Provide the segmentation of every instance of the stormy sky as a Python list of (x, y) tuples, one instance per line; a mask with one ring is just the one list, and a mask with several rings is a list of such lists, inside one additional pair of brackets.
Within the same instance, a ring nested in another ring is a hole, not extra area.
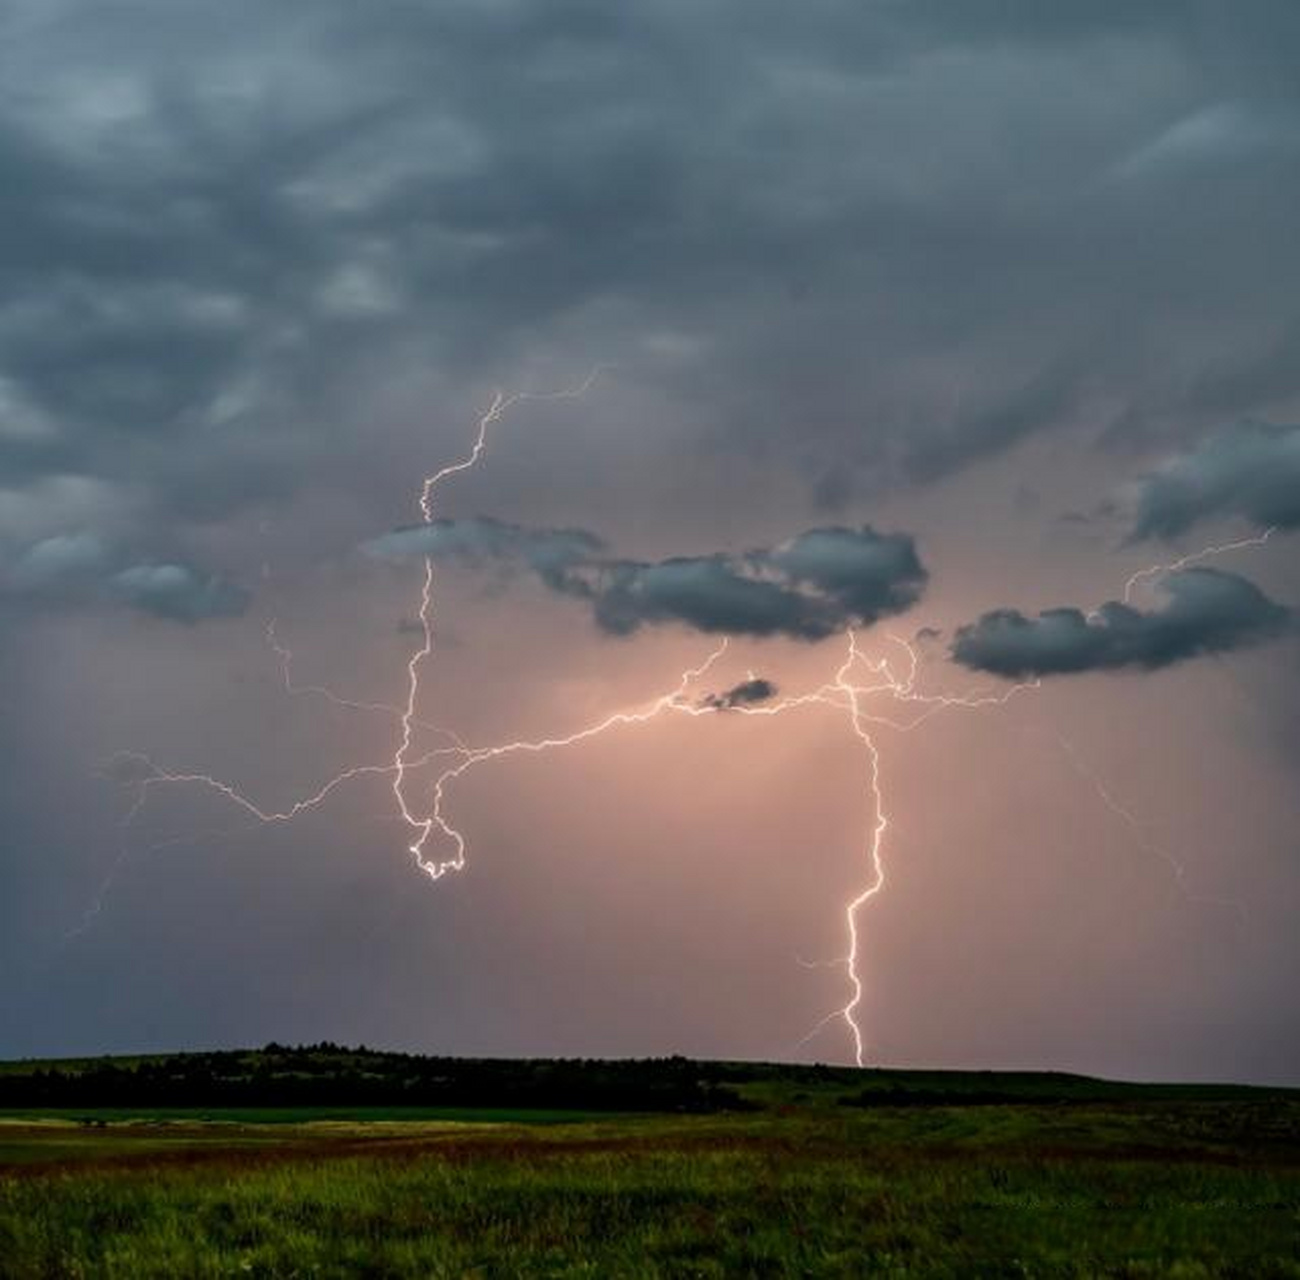
[[(859, 915), (868, 1061), (1300, 1082), (1299, 804), (1300, 244), (1300, 10), (1289, 0), (1062, 4), (982, 0), (608, 5), (597, 0), (374, 0), (370, 3), (10, 0), (0, 21), (0, 1056), (333, 1039), (461, 1054), (662, 1054), (847, 1061), (846, 1027), (819, 1021), (846, 1000), (844, 903), (863, 887), (873, 810), (863, 754), (844, 715), (822, 705), (747, 715), (833, 681), (852, 628), (867, 663), (917, 654), (917, 691), (1008, 701), (935, 714), (910, 733), (875, 725), (886, 811), (885, 885)], [(423, 666), (417, 717), (475, 745), (557, 736), (656, 700), (727, 640), (685, 715), (625, 727), (575, 747), (490, 762), (451, 785), (448, 804), (469, 843), (465, 871), (433, 883), (414, 870), (387, 774), (363, 772), (293, 821), (269, 825), (202, 785), (140, 786), (150, 769), (209, 774), (278, 812), (343, 770), (392, 761), (427, 556), (435, 566), (435, 651)], [(480, 461), (439, 486), (430, 524), (418, 506), (423, 478), (466, 457), (495, 392), (528, 392), (494, 420)]]

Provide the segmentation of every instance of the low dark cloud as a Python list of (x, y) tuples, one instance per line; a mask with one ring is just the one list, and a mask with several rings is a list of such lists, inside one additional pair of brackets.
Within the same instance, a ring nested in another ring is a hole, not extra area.
[(11, 588), (38, 596), (55, 595), (101, 580), (114, 558), (110, 546), (96, 534), (86, 532), (55, 535), (38, 541), (25, 548), (9, 574)]
[(1201, 655), (1226, 652), (1275, 636), (1288, 628), (1292, 615), (1243, 577), (1214, 569), (1196, 568), (1169, 575), (1161, 585), (1168, 598), (1163, 606), (1147, 613), (1117, 601), (1108, 602), (1091, 615), (1073, 607), (1045, 610), (1032, 619), (1015, 610), (995, 610), (958, 629), (952, 647), (952, 659), (969, 668), (1013, 678), (1132, 668), (1155, 670)]
[(774, 683), (764, 678), (751, 676), (744, 681), (722, 692), (705, 695), (699, 702), (702, 707), (720, 711), (728, 711), (769, 701), (776, 696), (778, 689)]
[(1178, 457), (1140, 480), (1137, 517), (1132, 539), (1175, 536), (1206, 520), (1231, 516), (1243, 517), (1259, 527), (1295, 528), (1300, 525), (1300, 427), (1248, 424), (1214, 435), (1197, 448)]
[(704, 632), (766, 636), (782, 635), (813, 642), (855, 625), (868, 625), (887, 615), (903, 612), (919, 598), (927, 578), (910, 535), (878, 533), (868, 525), (858, 529), (831, 527), (809, 530), (771, 549), (753, 550), (742, 556), (679, 557), (656, 562), (616, 561), (605, 564), (588, 584), (598, 625), (612, 634), (629, 634), (648, 624), (679, 622)]
[(169, 620), (192, 623), (215, 618), (241, 616), (248, 606), (249, 592), (217, 575), (205, 574), (187, 565), (165, 563), (133, 565), (115, 575), (110, 584), (113, 593), (134, 608)]
[(928, 576), (909, 534), (880, 534), (872, 528), (825, 527), (808, 530), (778, 545), (735, 555), (720, 553), (648, 561), (608, 558), (598, 536), (579, 529), (533, 529), (481, 517), (462, 520), (447, 520), (396, 531), (364, 544), (368, 554), (393, 560), (428, 555), (527, 567), (554, 591), (589, 601), (599, 626), (610, 634), (627, 635), (649, 624), (680, 623), (703, 632), (763, 636), (781, 635), (811, 641), (906, 610), (919, 598)]
[(46, 606), (117, 603), (164, 619), (192, 623), (214, 618), (242, 616), (251, 598), (245, 589), (219, 575), (202, 570), (190, 564), (137, 559), (95, 533), (81, 532), (51, 536), (29, 546), (0, 580), (0, 590), (7, 596)]
[(455, 558), (475, 563), (494, 562), (503, 566), (524, 565), (555, 590), (575, 590), (569, 574), (575, 566), (596, 562), (605, 545), (596, 535), (580, 529), (534, 529), (486, 517), (473, 517), (405, 527), (367, 542), (362, 550), (378, 559), (403, 560), (419, 556)]

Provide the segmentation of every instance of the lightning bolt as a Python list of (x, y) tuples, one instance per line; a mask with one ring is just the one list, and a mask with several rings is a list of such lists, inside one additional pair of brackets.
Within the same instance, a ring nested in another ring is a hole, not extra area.
[[(284, 687), (289, 696), (316, 695), (333, 705), (342, 709), (366, 712), (379, 712), (399, 721), (404, 715), (403, 708), (388, 703), (360, 701), (346, 698), (319, 684), (297, 685), (292, 678), (293, 651), (281, 642), (277, 634), (277, 622), (273, 619), (267, 624), (266, 635), (268, 643), (279, 659)], [(464, 740), (454, 730), (419, 719), (412, 719), (412, 725), (444, 736), (461, 748), (465, 748)]]
[[(419, 868), (436, 881), (449, 871), (458, 871), (464, 868), (467, 844), (464, 835), (447, 819), (444, 809), (447, 786), (481, 763), (523, 753), (534, 754), (579, 744), (619, 727), (644, 724), (669, 711), (698, 715), (709, 714), (708, 709), (686, 702), (686, 694), (691, 684), (709, 671), (728, 649), (725, 639), (701, 664), (684, 672), (674, 688), (641, 709), (615, 712), (595, 723), (562, 736), (548, 737), (533, 741), (519, 740), (468, 751), (460, 762), (443, 771), (434, 784), (432, 814), (422, 832), (422, 840), (410, 850), (416, 855)], [(442, 860), (428, 860), (423, 855), (423, 847), (429, 833), (435, 827), (450, 841), (453, 852)]]
[[(802, 1046), (837, 1019), (843, 1022), (851, 1039), (855, 1064), (860, 1067), (865, 1063), (865, 1040), (857, 1014), (866, 992), (860, 966), (859, 914), (885, 887), (884, 841), (890, 826), (881, 780), (881, 752), (870, 727), (881, 726), (910, 733), (936, 713), (945, 709), (1001, 706), (1019, 694), (1038, 687), (1038, 680), (1020, 683), (997, 694), (923, 694), (915, 688), (920, 664), (914, 647), (900, 636), (889, 637), (907, 655), (906, 673), (896, 673), (888, 658), (871, 661), (859, 647), (855, 631), (848, 631), (848, 653), (835, 675), (834, 682), (810, 695), (768, 708), (740, 709), (750, 714), (778, 714), (790, 706), (825, 701), (847, 712), (850, 728), (862, 747), (867, 761), (867, 788), (871, 813), (864, 852), (869, 878), (843, 906), (849, 948), (839, 962), (846, 973), (850, 993), (845, 1004), (825, 1017), (799, 1042)], [(880, 695), (902, 706), (920, 707), (920, 711), (902, 720), (867, 709), (867, 700)], [(854, 671), (862, 667), (873, 677), (868, 684), (856, 683)]]
[[(908, 655), (905, 673), (897, 674), (887, 658), (873, 662), (864, 654), (853, 631), (849, 631), (846, 655), (831, 681), (807, 693), (784, 697), (769, 705), (720, 707), (705, 700), (691, 700), (688, 692), (728, 651), (725, 640), (697, 666), (684, 671), (676, 687), (643, 707), (614, 713), (567, 734), (469, 749), (460, 760), (444, 769), (434, 784), (432, 812), (422, 836), (436, 829), (451, 847), (445, 858), (425, 858), (423, 839), (418, 855), (420, 868), (434, 881), (465, 866), (467, 840), (447, 816), (448, 787), (482, 764), (523, 753), (532, 754), (577, 746), (614, 729), (646, 723), (671, 713), (695, 717), (724, 714), (769, 718), (812, 706), (830, 707), (843, 713), (866, 758), (866, 785), (871, 813), (863, 853), (869, 876), (842, 907), (848, 941), (846, 955), (834, 962), (848, 974), (849, 994), (845, 1004), (825, 1017), (817, 1030), (837, 1019), (845, 1024), (851, 1039), (855, 1063), (861, 1067), (865, 1059), (865, 1041), (857, 1013), (865, 993), (860, 968), (859, 912), (885, 888), (883, 845), (889, 826), (881, 780), (881, 754), (870, 727), (885, 726), (908, 733), (943, 708), (1001, 706), (1019, 693), (1038, 686), (1037, 681), (1023, 683), (997, 694), (922, 694), (915, 688), (919, 664), (914, 648), (900, 637), (890, 637)], [(868, 708), (867, 701), (878, 696), (920, 710), (900, 719)], [(870, 682), (859, 683), (864, 668)]]
[(1229, 908), (1235, 911), (1245, 923), (1249, 921), (1245, 905), (1237, 900), (1194, 893), (1187, 884), (1188, 870), (1186, 864), (1168, 848), (1152, 839), (1146, 826), (1129, 807), (1121, 803), (1094, 770), (1089, 767), (1074, 744), (1059, 732), (1053, 735), (1077, 773), (1091, 785), (1104, 806), (1132, 832), (1140, 849), (1166, 865), (1180, 894), (1189, 902)]
[[(198, 786), (217, 792), (261, 823), (285, 823), (317, 807), (345, 783), (361, 777), (389, 777), (401, 820), (419, 837), (409, 848), (416, 859), (435, 824), (433, 818), (417, 818), (408, 804), (405, 787), (408, 776), (442, 755), (471, 755), (472, 751), (455, 732), (416, 717), (420, 693), (420, 667), (434, 649), (433, 602), (434, 568), (432, 555), (423, 557), (423, 576), (419, 614), (421, 641), (407, 662), (407, 695), (403, 706), (346, 699), (323, 685), (296, 685), (292, 675), (293, 651), (279, 640), (274, 619), (267, 625), (267, 641), (279, 659), (284, 687), (289, 695), (314, 694), (342, 708), (388, 714), (399, 720), (401, 738), (390, 763), (353, 765), (335, 774), (312, 792), (279, 810), (255, 801), (236, 786), (206, 772), (167, 770), (139, 752), (120, 752), (111, 759), (110, 766), (135, 765), (140, 775), (134, 782), (135, 796), (123, 822), (128, 825), (144, 807), (151, 789), (161, 784)], [(450, 478), (474, 467), (486, 451), (489, 429), (513, 406), (522, 402), (576, 399), (584, 396), (607, 366), (596, 366), (577, 387), (548, 393), (495, 393), (487, 410), (479, 417), (473, 446), (466, 457), (424, 478), (416, 503), (425, 524), (434, 523), (434, 501), (438, 487)], [(455, 745), (412, 755), (416, 728), (427, 728), (450, 738)]]
[[(885, 842), (890, 826), (882, 782), (882, 758), (876, 735), (881, 728), (908, 734), (943, 710), (999, 707), (1019, 694), (1040, 687), (1037, 679), (998, 692), (926, 693), (918, 688), (920, 661), (914, 646), (901, 636), (889, 635), (893, 653), (873, 659), (860, 647), (855, 631), (847, 631), (845, 656), (829, 681), (807, 692), (756, 705), (720, 705), (716, 699), (692, 697), (693, 687), (717, 666), (729, 647), (725, 640), (664, 693), (641, 706), (621, 710), (566, 733), (474, 747), (448, 729), (420, 719), (421, 673), (435, 649), (435, 571), (433, 555), (423, 556), (418, 614), (420, 640), (406, 661), (405, 697), (400, 705), (347, 699), (320, 685), (297, 685), (292, 678), (293, 653), (278, 637), (272, 621), (266, 636), (280, 663), (284, 687), (289, 696), (315, 695), (348, 710), (386, 714), (398, 722), (398, 736), (391, 760), (354, 765), (334, 775), (314, 791), (279, 810), (254, 801), (235, 786), (207, 773), (166, 770), (139, 753), (122, 753), (114, 760), (135, 768), (135, 796), (123, 822), (129, 824), (144, 807), (151, 789), (161, 785), (190, 785), (214, 790), (259, 823), (285, 823), (320, 805), (346, 782), (363, 777), (386, 777), (416, 866), (434, 882), (466, 865), (468, 840), (447, 813), (451, 788), (470, 771), (491, 762), (579, 746), (614, 730), (647, 724), (664, 716), (732, 714), (759, 717), (779, 716), (810, 707), (830, 708), (842, 715), (864, 756), (868, 817), (862, 853), (867, 877), (842, 905), (847, 945), (844, 955), (823, 964), (844, 969), (848, 996), (803, 1038), (801, 1045), (835, 1022), (842, 1023), (850, 1039), (854, 1061), (861, 1067), (866, 1060), (866, 1041), (858, 1015), (865, 995), (858, 916), (886, 887)], [(415, 500), (423, 524), (433, 525), (439, 491), (446, 482), (478, 465), (487, 450), (491, 430), (511, 408), (523, 402), (579, 399), (590, 389), (604, 367), (597, 367), (576, 387), (551, 393), (497, 392), (478, 420), (473, 443), (465, 456), (425, 477)], [(1202, 550), (1169, 565), (1155, 565), (1132, 574), (1124, 587), (1126, 602), (1140, 584), (1207, 557), (1267, 542), (1274, 529), (1260, 536)], [(1137, 819), (1114, 800), (1064, 739), (1060, 739), (1078, 770), (1093, 782), (1106, 806), (1137, 830)], [(409, 793), (412, 776), (448, 757), (429, 788), (429, 808), (421, 810)], [(428, 729), (446, 736), (451, 745), (415, 753), (416, 729)], [(1167, 851), (1151, 846), (1168, 863), (1184, 893), (1185, 867)], [(82, 927), (99, 911), (102, 892)], [(442, 847), (441, 854), (429, 848), (432, 840)]]
[[(434, 564), (431, 554), (423, 559), (423, 576), (418, 618), (422, 634), (421, 642), (407, 661), (407, 697), (400, 716), (401, 738), (393, 758), (392, 791), (402, 820), (415, 836), (407, 848), (420, 867), (429, 872), (430, 866), (423, 857), (423, 850), (437, 821), (436, 816), (417, 817), (409, 806), (405, 789), (420, 689), (420, 668), (434, 650), (433, 602)], [(604, 367), (597, 365), (577, 387), (552, 393), (496, 392), (488, 408), (478, 419), (476, 436), (469, 453), (459, 461), (445, 466), (423, 480), (418, 499), (418, 507), (425, 526), (433, 524), (437, 489), (449, 479), (475, 467), (486, 451), (490, 429), (513, 406), (527, 400), (578, 400), (591, 388)]]
[(1270, 526), (1259, 535), (1227, 543), (1207, 546), (1168, 564), (1155, 564), (1136, 571), (1126, 581), (1122, 597), (1125, 604), (1131, 603), (1133, 595), (1140, 584), (1163, 577), (1204, 560), (1244, 549), (1261, 547), (1266, 544), (1277, 531), (1276, 526)]

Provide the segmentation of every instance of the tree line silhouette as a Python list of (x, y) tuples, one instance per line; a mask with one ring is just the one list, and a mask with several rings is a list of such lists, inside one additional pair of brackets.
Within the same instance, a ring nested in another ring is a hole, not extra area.
[(549, 1060), (471, 1059), (427, 1056), (340, 1046), (328, 1041), (296, 1048), (272, 1043), (262, 1049), (185, 1053), (137, 1059), (102, 1059), (14, 1068), (0, 1075), (0, 1108), (247, 1107), (405, 1106), (618, 1111), (704, 1112), (745, 1109), (749, 1104), (723, 1081), (723, 1067), (678, 1057), (612, 1061), (577, 1059)]

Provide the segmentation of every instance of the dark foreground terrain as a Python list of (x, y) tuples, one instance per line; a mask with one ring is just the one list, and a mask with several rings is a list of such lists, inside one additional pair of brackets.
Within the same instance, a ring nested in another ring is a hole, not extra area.
[(1227, 1087), (1126, 1085), (1061, 1075), (895, 1072), (664, 1061), (635, 1063), (461, 1062), (317, 1047), (313, 1049), (0, 1066), (0, 1276), (800, 1276), (933, 1275), (1300, 1276), (1300, 1093)]

